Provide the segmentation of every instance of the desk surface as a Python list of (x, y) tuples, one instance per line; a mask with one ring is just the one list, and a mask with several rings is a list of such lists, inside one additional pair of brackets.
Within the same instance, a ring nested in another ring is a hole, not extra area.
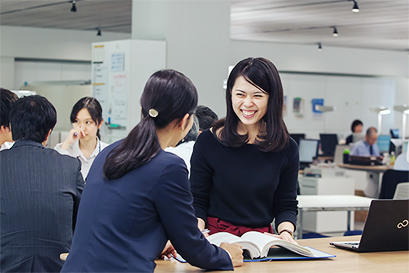
[[(352, 273), (372, 272), (376, 273), (395, 272), (409, 272), (409, 251), (382, 252), (364, 253), (358, 253), (346, 250), (338, 249), (329, 245), (329, 242), (338, 241), (350, 241), (359, 240), (360, 236), (350, 236), (346, 237), (330, 237), (326, 238), (298, 240), (299, 245), (308, 246), (337, 256), (335, 258), (318, 260), (304, 260), (282, 261), (260, 262), (245, 263), (242, 267), (235, 268), (234, 272), (259, 272), (263, 273), (272, 272), (294, 272), (313, 273), (320, 272), (343, 273), (347, 272)], [(154, 273), (171, 272), (204, 272), (201, 269), (185, 264), (180, 263), (176, 261), (170, 261), (156, 260), (157, 266)], [(211, 271), (214, 272), (226, 272), (224, 271)]]
[(339, 164), (337, 165), (341, 168), (344, 168), (354, 170), (370, 171), (377, 172), (384, 172), (389, 169), (393, 169), (393, 167), (391, 166), (386, 165), (368, 166), (362, 165), (344, 164)]
[(298, 208), (307, 211), (315, 210), (319, 211), (324, 210), (365, 210), (369, 208), (372, 198), (363, 197), (359, 196), (351, 195), (300, 195), (296, 197), (299, 202)]

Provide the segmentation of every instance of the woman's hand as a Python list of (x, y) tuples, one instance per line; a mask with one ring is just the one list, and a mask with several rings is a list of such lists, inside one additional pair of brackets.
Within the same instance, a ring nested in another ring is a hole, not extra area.
[(82, 136), (86, 135), (85, 134), (83, 130), (79, 127), (71, 129), (67, 137), (63, 143), (62, 142), (61, 148), (65, 150), (68, 150), (69, 147)]
[(239, 244), (234, 243), (232, 244), (225, 242), (224, 242), (220, 244), (220, 247), (225, 250), (230, 254), (233, 266), (236, 267), (242, 266), (243, 264), (243, 253), (242, 246)]
[(269, 232), (264, 232), (264, 234), (281, 239), (295, 244), (298, 244), (294, 239), (290, 233), (283, 231), (285, 232), (283, 232), (279, 235), (268, 233)]
[(177, 255), (176, 251), (170, 241), (167, 241), (167, 242), (162, 252), (161, 253), (160, 258), (165, 258), (163, 257), (171, 258), (172, 256), (176, 257)]
[(206, 239), (209, 235), (209, 230), (205, 229), (205, 221), (202, 219), (201, 218), (197, 218), (198, 220), (198, 227), (201, 232), (202, 232)]

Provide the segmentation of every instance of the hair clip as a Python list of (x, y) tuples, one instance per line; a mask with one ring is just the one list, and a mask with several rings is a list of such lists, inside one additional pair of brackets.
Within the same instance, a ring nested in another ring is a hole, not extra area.
[(158, 114), (158, 111), (152, 108), (149, 110), (149, 115), (154, 118), (158, 116), (159, 112)]

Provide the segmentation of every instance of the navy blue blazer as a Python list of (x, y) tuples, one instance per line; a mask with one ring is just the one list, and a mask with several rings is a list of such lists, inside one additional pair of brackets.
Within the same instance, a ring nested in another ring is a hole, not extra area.
[(32, 141), (18, 140), (10, 150), (4, 150), (0, 152), (0, 196), (1, 204), (0, 208), (1, 238), (0, 268), (2, 272), (59, 272), (63, 264), (59, 257), (61, 253), (68, 252), (72, 239), (76, 216), (84, 183), (80, 170), (81, 165), (78, 159), (68, 156), (64, 156), (52, 149), (46, 148), (39, 143)]
[(104, 149), (96, 158), (89, 172), (79, 210), (76, 230), (69, 255), (63, 267), (62, 272), (153, 272), (156, 265), (154, 261), (163, 249), (169, 238), (175, 248), (190, 264), (206, 269), (233, 270), (232, 263), (227, 252), (209, 243), (204, 237), (197, 227), (197, 223), (192, 204), (193, 200), (188, 180), (188, 172), (183, 160), (175, 155), (161, 150), (151, 161), (116, 180), (107, 180), (103, 175), (103, 167), (107, 154), (120, 143), (117, 142)]

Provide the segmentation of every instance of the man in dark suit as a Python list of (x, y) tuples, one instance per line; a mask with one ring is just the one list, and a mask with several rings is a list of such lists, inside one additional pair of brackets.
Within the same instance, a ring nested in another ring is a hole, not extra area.
[(80, 170), (82, 165), (78, 159), (65, 155), (61, 155), (53, 149), (45, 148), (49, 136), (56, 123), (56, 111), (54, 107), (46, 98), (36, 95), (22, 98), (16, 101), (10, 112), (10, 123), (13, 138), (16, 142), (10, 150), (4, 150), (0, 152), (0, 217), (1, 233), (0, 268), (1, 272), (59, 272), (62, 267), (62, 262), (59, 258), (60, 253), (69, 252), (78, 208), (84, 184)]

